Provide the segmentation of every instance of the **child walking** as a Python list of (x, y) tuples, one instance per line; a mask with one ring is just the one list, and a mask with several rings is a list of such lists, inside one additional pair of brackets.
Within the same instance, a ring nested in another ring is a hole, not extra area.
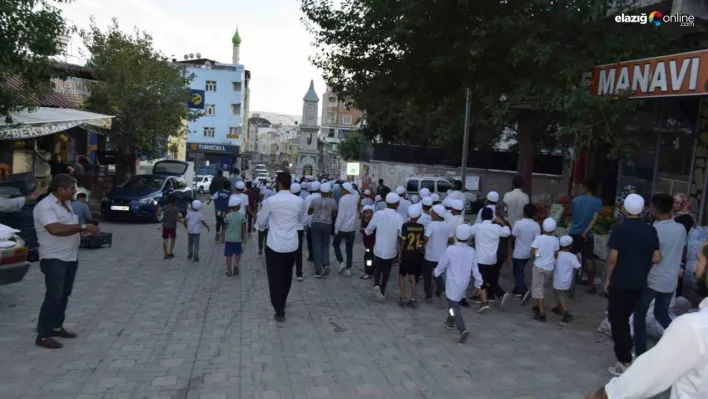
[(547, 218), (543, 222), (542, 226), (543, 230), (543, 234), (536, 237), (532, 243), (531, 248), (531, 254), (534, 259), (534, 263), (532, 275), (532, 296), (538, 303), (533, 307), (534, 319), (545, 322), (546, 318), (544, 302), (544, 294), (545, 286), (552, 276), (559, 249), (559, 242), (558, 238), (552, 235), (556, 228), (556, 224), (555, 220), (551, 218)]
[(225, 181), (222, 189), (215, 192), (208, 200), (206, 204), (209, 205), (213, 199), (214, 200), (216, 221), (216, 234), (215, 238), (217, 242), (220, 240), (222, 235), (221, 233), (224, 223), (224, 219), (229, 210), (228, 200), (232, 194), (229, 181)]
[[(422, 252), (423, 246), (424, 226), (417, 222), (423, 211), (417, 207), (412, 206), (408, 208), (407, 213), (409, 220), (402, 225), (399, 241), (398, 259), (399, 263), (399, 284), (401, 296), (398, 303), (400, 307), (408, 306), (413, 308), (417, 308), (418, 304), (416, 300), (417, 284), (416, 280), (420, 277), (422, 270), (423, 256)], [(408, 278), (411, 288), (411, 293), (410, 300), (407, 300), (406, 293), (406, 277)]]
[(199, 261), (199, 251), (200, 237), (202, 226), (206, 227), (207, 231), (210, 232), (210, 228), (207, 224), (203, 217), (203, 213), (200, 212), (201, 204), (200, 200), (193, 200), (191, 210), (188, 211), (184, 224), (188, 231), (188, 260), (194, 259), (195, 263)]
[[(228, 200), (229, 212), (224, 219), (225, 226), (222, 231), (221, 236), (221, 241), (225, 243), (224, 250), (224, 255), (226, 258), (226, 268), (227, 266), (226, 276), (238, 276), (240, 272), (239, 268), (240, 258), (243, 251), (242, 244), (246, 242), (247, 221), (245, 215), (239, 210), (243, 206), (247, 206), (247, 203), (242, 205), (241, 200), (238, 196), (231, 196)], [(232, 257), (234, 266), (232, 271)]]
[(570, 252), (573, 242), (572, 237), (566, 235), (560, 238), (560, 252), (558, 252), (553, 275), (553, 291), (557, 304), (551, 310), (555, 313), (562, 316), (561, 321), (566, 323), (572, 321), (572, 316), (568, 309), (567, 304), (574, 276), (581, 267), (581, 265), (576, 255)]
[(445, 293), (448, 300), (448, 314), (444, 325), (449, 329), (457, 328), (459, 332), (459, 343), (464, 343), (469, 335), (460, 310), (460, 300), (464, 297), (472, 276), (474, 276), (475, 287), (480, 288), (483, 280), (478, 268), (475, 249), (466, 243), (472, 235), (472, 227), (466, 224), (462, 224), (455, 229), (456, 243), (446, 248), (434, 271), (435, 278), (440, 278), (442, 274), (446, 273)]
[(173, 253), (176, 237), (176, 228), (178, 222), (184, 222), (184, 219), (180, 215), (180, 213), (175, 204), (176, 198), (172, 195), (168, 195), (166, 201), (167, 203), (163, 209), (162, 231), (164, 259), (174, 258), (174, 253)]
[(361, 233), (365, 249), (364, 260), (365, 264), (364, 269), (364, 273), (359, 278), (365, 280), (373, 278), (374, 271), (373, 262), (374, 259), (373, 250), (375, 243), (375, 235), (368, 235), (364, 234), (365, 230), (372, 218), (375, 210), (373, 205), (365, 205), (363, 207), (361, 223)]

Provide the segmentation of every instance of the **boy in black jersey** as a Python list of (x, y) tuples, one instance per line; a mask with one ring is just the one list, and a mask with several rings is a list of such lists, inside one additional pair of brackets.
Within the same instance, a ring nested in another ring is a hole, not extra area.
[[(421, 208), (413, 206), (408, 208), (408, 214), (409, 220), (402, 225), (401, 232), (399, 239), (399, 249), (398, 253), (399, 267), (399, 283), (401, 296), (398, 303), (402, 308), (406, 305), (413, 308), (418, 306), (416, 299), (417, 285), (416, 281), (422, 273), (424, 226), (417, 222), (421, 215)], [(407, 276), (411, 286), (411, 299), (406, 302), (406, 278)]]

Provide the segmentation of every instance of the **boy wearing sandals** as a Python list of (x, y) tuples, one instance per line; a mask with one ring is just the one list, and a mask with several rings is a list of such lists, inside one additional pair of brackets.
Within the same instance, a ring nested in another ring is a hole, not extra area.
[[(237, 195), (232, 195), (229, 199), (228, 203), (229, 209), (229, 213), (225, 216), (224, 221), (225, 226), (222, 230), (221, 235), (221, 242), (225, 243), (224, 250), (224, 255), (226, 258), (227, 276), (238, 275), (240, 274), (239, 266), (240, 258), (243, 251), (242, 246), (246, 242), (247, 224), (245, 216), (240, 210), (240, 206), (245, 206), (248, 204), (241, 204), (241, 200)], [(232, 258), (234, 258), (233, 263), (234, 265), (232, 273)]]

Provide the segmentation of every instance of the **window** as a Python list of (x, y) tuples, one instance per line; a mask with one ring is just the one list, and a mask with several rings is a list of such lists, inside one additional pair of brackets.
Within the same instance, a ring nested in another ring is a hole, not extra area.
[(445, 193), (449, 190), (452, 190), (452, 185), (448, 182), (443, 180), (439, 180), (438, 182), (437, 180), (437, 192), (440, 193)]
[(334, 112), (328, 112), (327, 117), (327, 121), (332, 124), (336, 123), (336, 117)]
[(241, 132), (241, 127), (233, 127), (233, 126), (229, 128), (229, 134), (232, 135), (239, 135)]
[(232, 91), (236, 92), (240, 92), (242, 88), (242, 83), (240, 82), (232, 82)]
[(165, 183), (164, 190), (167, 191), (171, 190), (175, 187), (174, 186), (172, 178), (168, 178)]
[(342, 116), (342, 124), (347, 125), (351, 125), (352, 123), (352, 116), (344, 115), (346, 116)]
[(205, 87), (206, 92), (216, 92), (216, 81), (206, 81), (206, 89)]
[(241, 113), (241, 105), (239, 104), (231, 104), (231, 114), (234, 115), (240, 115)]
[(432, 192), (435, 192), (435, 181), (433, 180), (422, 180), (420, 185), (420, 189), (426, 188)]
[(177, 191), (186, 187), (186, 185), (185, 181), (181, 178), (174, 178), (174, 186)]
[(328, 135), (328, 137), (335, 137), (335, 129), (333, 128), (329, 128)]
[(329, 102), (332, 104), (336, 104), (337, 102), (337, 97), (335, 96), (330, 96), (329, 98)]
[(215, 135), (215, 129), (212, 127), (205, 127), (204, 130), (204, 137), (212, 137), (212, 139)]
[(213, 104), (206, 104), (205, 107), (205, 112), (206, 116), (214, 116), (215, 114), (215, 105)]
[(419, 191), (418, 188), (419, 181), (416, 179), (411, 179), (407, 181), (406, 188), (407, 192), (413, 192), (417, 193)]

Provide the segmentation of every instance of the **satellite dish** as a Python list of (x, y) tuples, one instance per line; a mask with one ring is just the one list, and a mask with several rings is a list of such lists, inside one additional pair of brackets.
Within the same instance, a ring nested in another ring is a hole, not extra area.
[(204, 65), (207, 67), (211, 66), (211, 62), (209, 61), (205, 61)]
[(189, 56), (190, 59), (193, 59), (194, 58), (194, 54), (192, 53), (190, 53)]
[(196, 53), (196, 58), (199, 58), (197, 59), (201, 58), (201, 54), (200, 53)]
[(186, 53), (184, 56), (184, 60), (188, 60), (189, 58), (189, 57)]

